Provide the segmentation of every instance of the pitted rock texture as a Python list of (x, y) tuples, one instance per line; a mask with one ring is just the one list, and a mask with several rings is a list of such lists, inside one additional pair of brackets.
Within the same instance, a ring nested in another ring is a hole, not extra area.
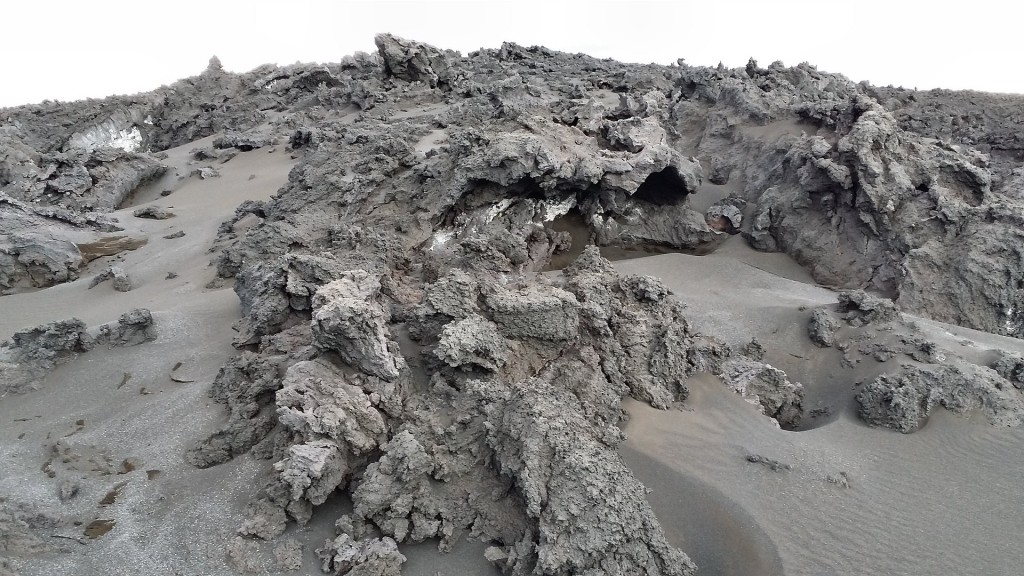
[(994, 425), (1017, 426), (1024, 422), (1024, 395), (992, 369), (972, 365), (958, 366), (943, 365), (932, 369), (907, 365), (894, 374), (884, 374), (866, 385), (857, 397), (861, 418), (870, 424), (888, 427), (904, 433), (914, 432), (924, 425), (930, 414), (938, 405), (960, 415), (978, 409)]
[(382, 58), (386, 74), (409, 82), (423, 82), (433, 88), (449, 83), (449, 66), (448, 61), (444, 54), (438, 49), (428, 45), (403, 39), (390, 34), (380, 34), (374, 39)]
[(101, 325), (91, 330), (80, 320), (76, 318), (53, 322), (16, 332), (9, 342), (0, 343), (0, 396), (10, 392), (20, 392), (37, 385), (57, 365), (67, 362), (97, 346), (134, 346), (156, 339), (157, 333), (153, 317), (149, 309), (134, 309), (122, 314), (117, 321)]
[(803, 413), (803, 386), (798, 383), (791, 383), (784, 372), (767, 364), (737, 357), (725, 363), (722, 376), (725, 383), (736, 392), (751, 401), (759, 404), (763, 413), (776, 420), (781, 427), (789, 429), (795, 428), (800, 424)]
[(829, 347), (834, 345), (836, 337), (835, 332), (839, 329), (840, 325), (838, 321), (826, 310), (822, 309), (818, 309), (813, 312), (810, 320), (808, 324), (808, 334), (811, 340), (817, 345), (823, 347)]
[(320, 348), (338, 353), (347, 363), (352, 364), (367, 373), (389, 380), (397, 379), (405, 365), (400, 355), (396, 355), (397, 345), (391, 341), (387, 328), (389, 317), (383, 305), (377, 301), (380, 290), (380, 279), (361, 270), (344, 272), (340, 278), (318, 289), (312, 299), (313, 312), (312, 329), (315, 345)]

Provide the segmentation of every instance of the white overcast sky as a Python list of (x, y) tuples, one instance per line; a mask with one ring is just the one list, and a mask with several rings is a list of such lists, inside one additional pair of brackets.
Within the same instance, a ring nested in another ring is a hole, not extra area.
[(764, 66), (778, 59), (791, 66), (807, 60), (823, 70), (842, 73), (853, 79), (925, 89), (935, 87), (1023, 93), (1021, 12), (1017, 2), (985, 0), (962, 2), (887, 0), (744, 0), (575, 2), (552, 0), (439, 2), (276, 0), (221, 1), (167, 0), (162, 2), (103, 0), (93, 1), (5, 0), (0, 38), (0, 107), (44, 100), (66, 100), (146, 91), (202, 71), (214, 53), (230, 71), (246, 71), (264, 63), (331, 62), (355, 51), (374, 51), (373, 34), (384, 31), (466, 53), (481, 47), (497, 47), (506, 40), (627, 61), (669, 63), (683, 57), (689, 64), (742, 66), (752, 55)]

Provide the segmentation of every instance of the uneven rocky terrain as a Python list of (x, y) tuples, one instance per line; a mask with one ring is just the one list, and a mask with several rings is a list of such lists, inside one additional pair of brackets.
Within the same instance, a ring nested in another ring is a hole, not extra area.
[(626, 64), (509, 43), (464, 55), (384, 34), (375, 50), (325, 65), (265, 66), (241, 75), (224, 71), (215, 57), (202, 74), (144, 94), (0, 110), (0, 340), (0, 539), (0, 574), (254, 573), (596, 575), (935, 573), (1013, 574), (1024, 558), (1012, 536), (1023, 531), (1024, 503), (1013, 488), (1024, 469), (1024, 435), (1024, 136), (1024, 97), (873, 87), (802, 64), (717, 68)]

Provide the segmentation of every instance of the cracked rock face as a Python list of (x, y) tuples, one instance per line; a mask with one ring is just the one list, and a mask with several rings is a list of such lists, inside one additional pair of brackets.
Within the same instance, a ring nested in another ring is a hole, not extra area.
[(320, 348), (338, 353), (345, 361), (358, 367), (367, 373), (389, 380), (397, 379), (405, 365), (401, 356), (396, 354), (397, 345), (392, 342), (387, 329), (388, 313), (379, 301), (380, 279), (362, 270), (356, 270), (342, 274), (341, 278), (318, 289), (312, 299), (313, 311), (312, 330), (315, 343)]

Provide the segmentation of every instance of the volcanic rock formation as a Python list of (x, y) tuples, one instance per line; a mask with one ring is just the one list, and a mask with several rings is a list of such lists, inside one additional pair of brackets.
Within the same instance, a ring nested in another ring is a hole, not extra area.
[[(755, 342), (739, 350), (691, 328), (683, 303), (655, 277), (618, 274), (605, 256), (633, 250), (708, 253), (737, 233), (756, 250), (788, 253), (823, 285), (842, 290), (838, 305), (807, 312), (808, 338), (849, 365), (876, 360), (880, 367), (856, 395), (864, 421), (912, 433), (938, 405), (959, 413), (979, 409), (995, 424), (1019, 425), (1024, 414), (1021, 359), (1004, 353), (992, 367), (979, 365), (925, 339), (902, 312), (1009, 336), (1024, 337), (1024, 194), (1019, 139), (1000, 125), (998, 111), (961, 103), (975, 121), (966, 126), (914, 94), (855, 83), (805, 64), (737, 69), (626, 64), (510, 44), (463, 55), (383, 34), (376, 55), (358, 54), (331, 65), (264, 66), (246, 74), (227, 73), (215, 61), (203, 74), (143, 95), (5, 109), (0, 142), (0, 291), (11, 293), (75, 280), (86, 259), (79, 246), (114, 228), (106, 213), (123, 206), (140, 183), (164, 173), (159, 151), (219, 133), (210, 147), (192, 150), (205, 159), (287, 143), (298, 160), (284, 187), (267, 202), (245, 202), (219, 230), (213, 263), (220, 278), (232, 280), (241, 305), (233, 358), (218, 373), (210, 395), (228, 408), (225, 423), (186, 455), (193, 465), (210, 468), (249, 451), (273, 462), (272, 471), (240, 532), (247, 538), (277, 539), (289, 523), (306, 524), (333, 494), (348, 494), (353, 509), (336, 520), (336, 535), (316, 551), (326, 573), (396, 575), (405, 559), (398, 546), (435, 538), (444, 551), (466, 536), (488, 542), (486, 558), (508, 575), (612, 574), (687, 575), (697, 569), (686, 554), (671, 545), (637, 481), (619, 456), (626, 397), (669, 410), (687, 401), (689, 379), (698, 372), (713, 375), (787, 430), (804, 426), (804, 386), (763, 360), (764, 348)], [(21, 331), (3, 353), (8, 388), (20, 389), (67, 356), (88, 350), (97, 339), (77, 320)], [(154, 338), (149, 311), (136, 310), (98, 331), (98, 338), (117, 346)], [(96, 277), (130, 289), (127, 275), (115, 265)], [(175, 214), (150, 205), (135, 216), (164, 219)], [(248, 540), (240, 539), (230, 555), (242, 560)]]

